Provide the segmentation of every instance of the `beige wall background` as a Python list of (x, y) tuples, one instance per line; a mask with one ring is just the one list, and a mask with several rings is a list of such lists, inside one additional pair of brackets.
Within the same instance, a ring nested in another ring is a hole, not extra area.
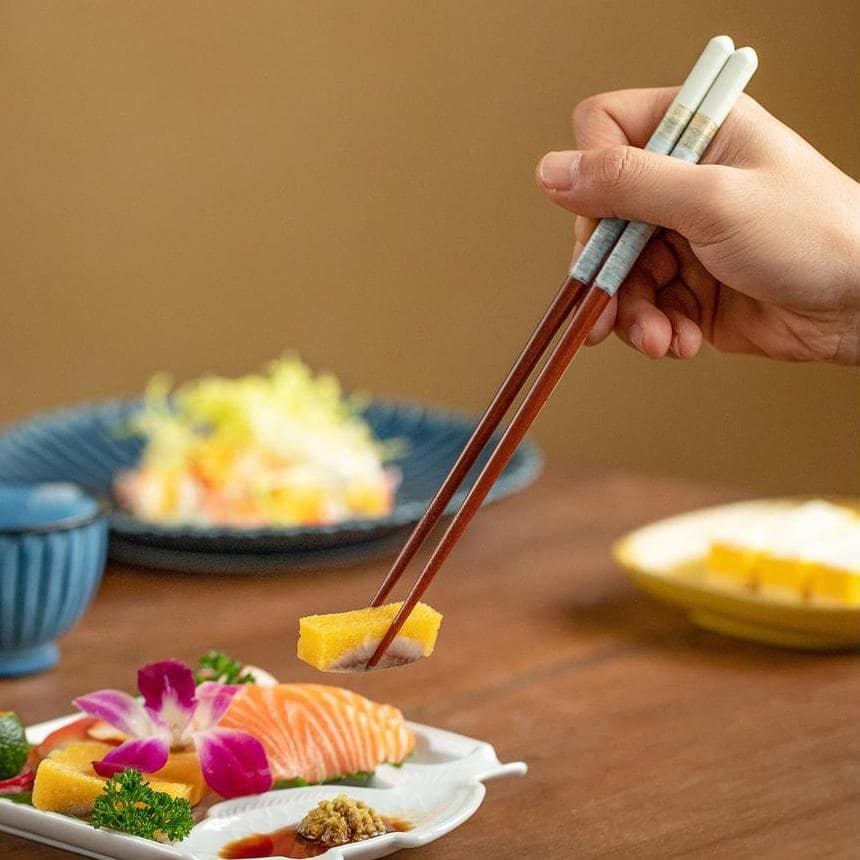
[[(749, 91), (853, 176), (860, 175), (858, 9), (855, 0), (682, 2), (515, 0), (200, 2), (52, 2), (0, 1), (0, 379), (0, 422), (55, 405), (138, 391), (153, 371), (167, 369), (181, 380), (210, 370), (231, 374), (254, 368), (287, 348), (375, 393), (478, 410), (484, 405), (560, 281), (568, 261), (572, 223), (533, 187), (533, 166), (543, 151), (570, 145), (569, 114), (575, 102), (594, 92), (621, 87), (678, 83), (708, 37), (721, 31), (758, 49), (762, 65)], [(860, 377), (851, 369), (785, 365), (708, 353), (691, 363), (650, 362), (615, 343), (581, 354), (534, 430), (554, 460), (682, 475), (769, 491), (857, 491), (860, 487)]]

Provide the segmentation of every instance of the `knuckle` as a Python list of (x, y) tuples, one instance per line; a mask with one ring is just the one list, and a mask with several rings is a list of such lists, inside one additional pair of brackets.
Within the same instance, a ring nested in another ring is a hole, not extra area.
[(598, 180), (606, 187), (612, 189), (618, 188), (634, 177), (639, 170), (634, 148), (626, 146), (617, 146), (606, 149), (602, 152), (597, 165)]
[(588, 129), (592, 127), (601, 120), (605, 112), (604, 100), (600, 95), (587, 97), (575, 106), (572, 115), (572, 121), (574, 132), (578, 140), (586, 137)]

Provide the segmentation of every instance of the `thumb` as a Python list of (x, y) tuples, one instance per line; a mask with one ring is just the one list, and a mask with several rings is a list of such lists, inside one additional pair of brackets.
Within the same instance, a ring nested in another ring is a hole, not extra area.
[(716, 165), (695, 165), (677, 159), (628, 146), (617, 146), (604, 149), (547, 153), (537, 167), (537, 183), (553, 201), (575, 213), (593, 218), (612, 217), (646, 222), (673, 229), (695, 242), (705, 242), (713, 239), (715, 230), (725, 222), (727, 193), (726, 184), (732, 168)]

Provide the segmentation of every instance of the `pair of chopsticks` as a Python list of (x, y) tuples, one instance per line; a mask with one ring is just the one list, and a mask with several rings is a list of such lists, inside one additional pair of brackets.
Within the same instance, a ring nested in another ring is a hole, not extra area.
[[(613, 218), (602, 219), (570, 270), (562, 286), (474, 430), (468, 442), (404, 546), (370, 605), (381, 606), (442, 514), (568, 316), (568, 325), (504, 432), (500, 440), (370, 660), (367, 668), (373, 668), (385, 653), (484, 500), (613, 295), (617, 292), (657, 227), (653, 225)], [(757, 68), (757, 53), (748, 47), (736, 50), (729, 36), (711, 38), (645, 148), (693, 163), (698, 162)]]

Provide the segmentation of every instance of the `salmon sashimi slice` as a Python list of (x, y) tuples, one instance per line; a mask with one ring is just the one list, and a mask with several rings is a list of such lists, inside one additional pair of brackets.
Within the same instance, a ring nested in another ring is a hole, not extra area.
[(313, 684), (283, 684), (264, 686), (249, 684), (237, 693), (218, 725), (225, 728), (241, 729), (257, 738), (264, 747), (275, 783), (299, 780), (312, 784), (360, 773), (371, 773), (382, 763), (400, 764), (411, 752), (415, 744), (414, 736), (407, 726), (400, 710), (390, 705), (376, 703), (352, 691), (332, 686)]

